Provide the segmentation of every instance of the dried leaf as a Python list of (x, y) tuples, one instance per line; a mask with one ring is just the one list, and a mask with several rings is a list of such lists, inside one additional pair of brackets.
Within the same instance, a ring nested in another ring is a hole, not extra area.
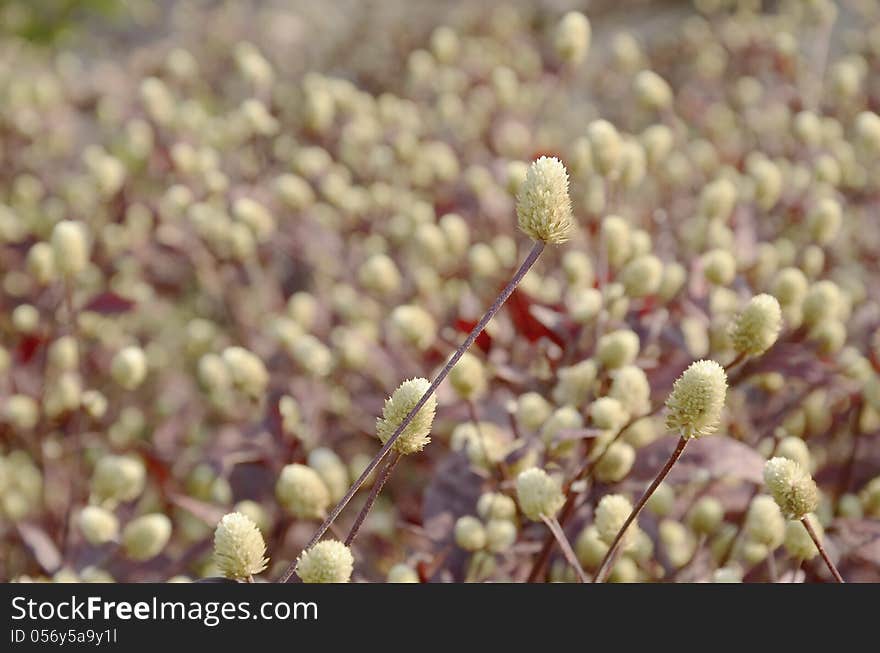
[(880, 567), (880, 520), (862, 519), (838, 518), (833, 523), (829, 536), (837, 545), (841, 552), (842, 557), (856, 558)]
[(103, 314), (118, 314), (128, 312), (135, 306), (134, 302), (115, 293), (111, 292), (104, 292), (95, 296), (86, 303), (83, 310)]

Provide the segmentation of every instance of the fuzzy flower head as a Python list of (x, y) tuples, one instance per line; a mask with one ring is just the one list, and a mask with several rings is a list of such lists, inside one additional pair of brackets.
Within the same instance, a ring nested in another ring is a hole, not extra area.
[(572, 11), (564, 15), (556, 29), (554, 43), (557, 54), (565, 63), (574, 64), (581, 63), (585, 57), (590, 44), (591, 30), (589, 20), (580, 12)]
[(349, 583), (353, 570), (354, 559), (349, 547), (336, 540), (325, 540), (318, 543), (308, 550), (302, 553), (296, 564), (296, 572), (304, 583)]
[(141, 516), (128, 523), (122, 533), (122, 541), (124, 549), (129, 558), (140, 561), (155, 557), (163, 550), (170, 538), (172, 530), (171, 520), (165, 515), (161, 513), (154, 513)]
[(518, 501), (523, 512), (531, 521), (540, 521), (542, 514), (548, 517), (554, 516), (562, 506), (565, 500), (559, 481), (548, 475), (544, 470), (537, 468), (530, 468), (520, 473), (517, 478), (516, 486)]
[(672, 391), (666, 401), (668, 412), (666, 419), (667, 428), (677, 431), (685, 438), (694, 438), (713, 433), (717, 430), (725, 402), (727, 387), (727, 377), (725, 371), (717, 362), (710, 360), (701, 360), (691, 364), (675, 382)]
[[(377, 435), (382, 443), (386, 443), (411, 410), (430, 386), (430, 382), (423, 378), (415, 378), (403, 382), (385, 403), (382, 417), (377, 419)], [(395, 443), (393, 448), (401, 454), (412, 454), (420, 451), (431, 441), (429, 436), (435, 415), (437, 403), (435, 395), (432, 394), (403, 431)]]
[(819, 494), (818, 487), (809, 474), (796, 462), (787, 458), (775, 457), (765, 462), (764, 473), (765, 485), (782, 512), (788, 519), (799, 520), (811, 512), (815, 511), (819, 502)]
[(263, 571), (269, 560), (265, 557), (266, 547), (263, 537), (257, 526), (250, 518), (239, 512), (234, 512), (225, 515), (217, 525), (214, 535), (214, 560), (225, 577), (233, 579), (246, 579)]
[[(594, 524), (599, 537), (605, 544), (610, 546), (633, 510), (633, 506), (627, 498), (619, 494), (610, 494), (602, 497), (596, 508), (594, 516)], [(621, 541), (621, 546), (628, 549), (638, 531), (634, 520)]]
[(277, 481), (275, 491), (280, 503), (296, 517), (308, 519), (322, 517), (330, 502), (330, 494), (326, 485), (317, 472), (310, 467), (296, 463), (285, 465)]
[(557, 158), (541, 157), (530, 166), (517, 195), (516, 210), (520, 229), (534, 240), (557, 244), (567, 241), (574, 226), (570, 196), (568, 174), (564, 166)]
[(761, 355), (775, 343), (782, 325), (782, 317), (780, 305), (776, 298), (767, 294), (761, 294), (752, 298), (744, 309), (730, 325), (730, 335), (731, 341), (736, 351), (752, 355)]

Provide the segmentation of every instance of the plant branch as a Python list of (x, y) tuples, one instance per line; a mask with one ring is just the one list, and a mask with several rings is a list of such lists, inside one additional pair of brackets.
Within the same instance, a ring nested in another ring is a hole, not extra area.
[(818, 550), (826, 565), (837, 582), (841, 584), (845, 582), (840, 573), (830, 558), (822, 543), (821, 539), (818, 535), (810, 522), (809, 517), (806, 516), (801, 519), (801, 523), (803, 524)]
[[(402, 421), (395, 431), (330, 513), (304, 549), (307, 550), (316, 544), (357, 492), (366, 480), (392, 448), (402, 433), (462, 356), (470, 347), (507, 300), (537, 260), (546, 245), (543, 241), (537, 241), (534, 245), (528, 255), (511, 280), (433, 381), (423, 395)], [(280, 582), (288, 582), (295, 569), (295, 562), (290, 564), (280, 579)]]

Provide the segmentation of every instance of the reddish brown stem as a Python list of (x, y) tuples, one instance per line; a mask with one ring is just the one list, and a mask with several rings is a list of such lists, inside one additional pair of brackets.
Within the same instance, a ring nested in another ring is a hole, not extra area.
[(821, 539), (818, 535), (810, 522), (809, 517), (805, 516), (801, 521), (812, 539), (820, 554), (835, 580), (839, 583), (843, 583), (845, 582), (835, 565), (830, 558), (822, 543)]
[(686, 447), (688, 439), (681, 436), (677, 445), (664, 466), (644, 493), (615, 537), (602, 562), (599, 566), (592, 582), (597, 583), (604, 582), (607, 574), (606, 568), (626, 531), (637, 517), (655, 490), (665, 478)]

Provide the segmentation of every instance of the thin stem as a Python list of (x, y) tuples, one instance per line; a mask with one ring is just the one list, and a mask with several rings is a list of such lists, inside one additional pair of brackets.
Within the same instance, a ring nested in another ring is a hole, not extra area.
[(845, 582), (838, 570), (830, 558), (822, 543), (820, 538), (811, 524), (808, 516), (801, 518), (801, 522), (804, 526), (812, 539), (820, 554), (835, 580), (839, 583), (843, 583)]
[(664, 466), (651, 484), (641, 497), (631, 513), (615, 537), (596, 573), (593, 580), (594, 583), (604, 582), (606, 576), (605, 569), (626, 531), (639, 514), (655, 490), (665, 478), (686, 447), (688, 439), (681, 436), (677, 445)]
[(399, 461), (401, 457), (400, 453), (395, 452), (389, 459), (379, 477), (375, 482), (368, 497), (366, 502), (359, 513), (344, 542), (346, 546), (350, 545), (357, 535), (363, 523), (375, 502), (384, 485), (387, 481), (396, 465)]
[[(370, 475), (392, 448), (402, 433), (462, 356), (470, 347), (510, 296), (537, 260), (546, 245), (543, 241), (537, 241), (526, 258), (511, 280), (436, 377), (423, 395), (402, 421), (395, 431), (330, 513), (305, 548), (307, 550), (317, 543)], [(280, 582), (287, 582), (294, 573), (296, 563), (291, 563), (280, 578)]]
[(587, 584), (588, 580), (561, 526), (555, 517), (549, 517), (542, 514), (541, 518), (547, 526), (553, 536), (557, 541), (568, 563), (574, 568), (580, 582)]

